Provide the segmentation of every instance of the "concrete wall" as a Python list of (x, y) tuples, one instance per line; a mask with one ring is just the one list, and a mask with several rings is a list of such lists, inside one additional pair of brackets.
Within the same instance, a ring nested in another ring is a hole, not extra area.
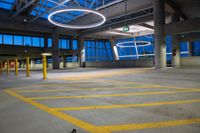
[(181, 66), (200, 66), (200, 57), (188, 57), (186, 58), (181, 58)]
[(90, 62), (86, 62), (85, 65), (86, 67), (90, 67), (105, 68), (113, 68), (128, 67), (153, 67), (153, 60), (151, 59), (140, 59), (138, 60), (123, 60), (107, 61), (102, 61)]
[(77, 62), (68, 62), (70, 63), (66, 63), (66, 68), (79, 68), (79, 63)]

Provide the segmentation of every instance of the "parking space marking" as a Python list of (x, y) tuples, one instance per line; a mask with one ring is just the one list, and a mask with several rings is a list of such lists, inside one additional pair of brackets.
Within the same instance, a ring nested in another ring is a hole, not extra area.
[[(147, 85), (149, 86), (145, 85), (139, 85), (135, 86), (126, 86), (114, 87), (108, 88), (110, 87), (98, 88), (80, 88), (76, 89), (78, 88), (70, 89), (72, 88), (66, 89), (43, 89), (27, 90), (13, 90), (13, 91), (25, 93), (34, 92), (32, 93), (37, 92), (35, 93), (40, 92), (38, 93), (43, 92), (59, 92), (68, 91), (72, 91), (87, 90), (120, 90), (135, 89), (163, 89), (163, 88), (167, 89), (171, 89), (172, 88), (162, 87), (155, 86), (151, 85), (153, 86)], [(181, 89), (181, 90), (185, 90), (183, 89)], [(179, 90), (179, 89), (181, 88), (177, 89)]]
[(159, 95), (170, 94), (181, 93), (196, 92), (200, 92), (200, 89), (192, 89), (190, 90), (182, 90), (172, 91), (156, 92), (140, 92), (130, 93), (114, 94), (99, 94), (89, 95), (85, 95), (69, 96), (52, 96), (36, 97), (30, 97), (27, 99), (34, 100), (42, 100), (57, 99), (74, 99), (78, 98), (76, 99), (83, 98), (95, 98), (110, 97), (121, 97), (134, 96), (149, 95)]
[[(25, 97), (19, 94), (14, 91), (9, 90), (5, 90), (5, 92), (25, 102), (42, 110), (43, 111), (48, 113), (60, 119), (70, 123), (87, 131), (91, 133), (110, 133), (114, 131), (122, 131), (135, 130), (139, 130), (153, 128), (160, 128), (178, 126), (184, 125), (195, 124), (200, 123), (200, 118), (196, 118), (180, 120), (162, 121), (158, 122), (140, 123), (115, 125), (99, 126), (94, 125), (82, 120), (76, 118), (64, 113), (60, 112), (62, 110), (57, 110), (50, 108), (31, 99)], [(167, 103), (162, 102), (152, 103), (139, 104), (135, 104), (133, 105), (139, 107), (146, 106), (158, 106), (161, 104), (166, 105), (179, 104), (184, 103), (188, 103), (199, 102), (200, 100), (200, 99), (194, 99), (192, 100), (187, 100), (177, 101), (165, 102)], [(188, 92), (194, 91), (198, 91), (196, 90), (191, 90)]]
[(191, 100), (182, 100), (172, 101), (156, 102), (149, 103), (135, 104), (123, 104), (111, 105), (95, 106), (88, 106), (72, 107), (67, 107), (55, 108), (51, 108), (51, 110), (62, 111), (80, 110), (87, 110), (102, 109), (107, 109), (120, 108), (124, 108), (139, 107), (143, 107), (156, 106), (169, 105), (184, 104), (195, 103), (199, 103), (200, 101), (200, 99), (193, 99)]
[(130, 84), (138, 85), (142, 84), (143, 85), (151, 85), (157, 87), (169, 88), (178, 89), (189, 89), (187, 90), (192, 89), (200, 89), (200, 88), (186, 88), (184, 87), (170, 86), (167, 85), (167, 86), (157, 84), (143, 83), (129, 81), (125, 81), (111, 80), (105, 80), (101, 79), (97, 81), (112, 83), (119, 84), (127, 84), (132, 85)]
[(18, 94), (12, 91), (6, 90), (5, 91), (5, 92), (19, 99), (24, 102), (29, 103), (29, 104), (38, 108), (60, 119), (70, 123), (79, 127), (86, 130), (87, 131), (93, 133), (110, 133), (105, 130), (96, 126), (86, 122), (78, 119), (76, 118), (61, 112), (52, 110), (46, 106), (37, 102), (34, 101), (26, 98), (21, 95)]
[(152, 128), (162, 128), (167, 127), (180, 126), (184, 125), (195, 124), (200, 123), (200, 118), (194, 118), (192, 119), (186, 119), (180, 120), (164, 121), (158, 122), (142, 123), (138, 124), (138, 123), (133, 124), (117, 125), (106, 126), (102, 126), (102, 128), (106, 129), (110, 132), (116, 131), (120, 131), (135, 130), (149, 129)]

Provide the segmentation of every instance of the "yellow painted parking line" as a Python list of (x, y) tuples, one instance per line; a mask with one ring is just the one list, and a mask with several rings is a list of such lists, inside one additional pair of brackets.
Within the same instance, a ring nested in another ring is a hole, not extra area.
[(156, 87), (168, 88), (177, 89), (200, 89), (200, 88), (188, 88), (182, 87), (172, 86), (168, 86), (167, 84), (167, 86), (156, 84), (144, 83), (134, 82), (130, 81), (132, 82), (124, 81), (112, 80), (108, 80), (100, 79), (102, 80), (98, 80), (98, 81), (110, 83), (121, 84), (127, 84), (132, 85), (130, 84), (137, 85), (148, 85)]
[(120, 97), (133, 96), (148, 95), (155, 95), (170, 94), (180, 93), (195, 92), (199, 92), (200, 90), (200, 89), (194, 89), (192, 90), (182, 90), (172, 91), (156, 92), (139, 92), (131, 93), (115, 94), (102, 94), (86, 95), (70, 96), (53, 96), (37, 97), (31, 97), (28, 99), (35, 100), (42, 100), (57, 99), (66, 99), (81, 98), (94, 98), (109, 97)]
[(114, 131), (120, 131), (135, 130), (139, 130), (153, 128), (160, 128), (178, 126), (192, 124), (200, 123), (200, 118), (187, 119), (183, 120), (164, 121), (158, 122), (143, 123), (137, 124), (139, 123), (130, 124), (118, 125), (100, 126), (96, 126), (82, 120), (80, 120), (67, 114), (54, 110), (51, 109), (44, 105), (34, 101), (26, 98), (14, 92), (15, 91), (6, 90), (5, 92), (19, 99), (24, 102), (28, 103), (38, 108), (43, 111), (48, 113), (60, 119), (70, 123), (83, 129), (91, 133), (110, 133)]
[(192, 119), (187, 119), (179, 120), (165, 121), (157, 122), (143, 123), (139, 124), (135, 123), (136, 124), (130, 124), (120, 125), (102, 126), (103, 129), (106, 129), (111, 132), (116, 131), (120, 131), (137, 130), (149, 129), (156, 128), (160, 128), (169, 127), (180, 126), (184, 125), (195, 124), (200, 123), (200, 118), (194, 118)]
[(200, 101), (200, 99), (194, 99), (192, 100), (183, 100), (173, 101), (157, 102), (148, 103), (138, 104), (127, 104), (115, 105), (111, 105), (95, 106), (89, 106), (73, 107), (69, 107), (55, 108), (51, 108), (51, 110), (61, 111), (66, 110), (64, 111), (75, 110), (86, 110), (101, 109), (106, 109), (121, 108), (139, 107), (143, 107), (156, 106), (169, 105), (184, 104), (195, 103), (199, 103)]
[[(68, 91), (72, 91), (87, 90), (120, 90), (135, 89), (161, 89), (166, 88), (164, 89), (169, 89), (171, 88), (163, 87), (153, 86), (147, 85), (149, 86), (143, 85), (140, 85), (136, 86), (127, 86), (123, 87), (123, 86), (118, 87), (114, 87), (110, 88), (109, 87), (103, 88), (78, 88), (70, 89), (72, 88), (68, 89), (43, 89), (39, 90), (41, 89), (23, 90), (14, 90), (12, 91), (25, 93), (34, 92), (39, 92), (37, 93), (46, 92), (59, 92)], [(183, 90), (185, 89), (180, 89)]]
[(25, 87), (21, 87), (8, 89), (9, 90), (16, 91), (21, 90), (25, 88), (25, 89), (29, 88), (38, 87), (45, 87), (60, 86), (66, 86), (64, 85), (68, 86), (70, 84), (70, 86), (73, 85), (73, 87), (81, 86), (88, 85), (86, 86), (91, 85), (97, 85), (94, 83), (95, 84), (91, 84), (87, 83), (89, 84), (83, 83), (74, 84), (76, 83), (71, 84), (73, 83), (68, 83), (62, 84), (64, 83), (58, 84), (54, 83), (56, 84), (35, 84), (37, 85), (33, 84), (35, 85), (30, 85)]
[(44, 105), (34, 101), (26, 98), (12, 91), (6, 90), (5, 92), (19, 99), (24, 102), (28, 103), (46, 112), (62, 120), (66, 121), (83, 129), (84, 129), (89, 132), (94, 133), (110, 133), (105, 130), (96, 126), (86, 122), (78, 119), (76, 118), (61, 112), (56, 111), (52, 110), (46, 106)]

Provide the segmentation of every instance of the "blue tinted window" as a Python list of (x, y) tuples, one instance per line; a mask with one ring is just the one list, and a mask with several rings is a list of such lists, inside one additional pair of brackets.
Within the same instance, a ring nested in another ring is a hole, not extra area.
[(39, 47), (40, 47), (40, 41), (39, 37), (32, 37), (33, 44), (32, 45), (32, 46)]
[(66, 49), (67, 47), (67, 41), (65, 39), (61, 39), (61, 48)]
[(66, 40), (66, 49), (70, 49), (70, 40)]
[(43, 47), (44, 47), (44, 38), (40, 38), (40, 46)]
[(48, 38), (48, 48), (51, 47), (52, 47), (52, 38)]
[(193, 55), (196, 56), (200, 56), (200, 41), (196, 41), (192, 43), (192, 47)]
[(72, 41), (72, 49), (74, 50), (78, 50), (78, 41), (76, 39)]
[(32, 42), (31, 44), (32, 40), (31, 42), (31, 37), (27, 36), (24, 36), (24, 46), (32, 46)]
[(106, 41), (94, 41), (86, 40), (88, 41), (84, 41), (85, 53), (86, 61), (98, 61), (109, 60), (113, 60), (113, 55), (112, 51), (111, 46), (107, 46), (111, 44), (110, 43)]
[(23, 43), (22, 36), (14, 36), (14, 45), (23, 45)]
[(2, 38), (3, 38), (1, 34), (0, 35), (0, 44), (2, 44), (3, 43)]
[(186, 42), (182, 42), (181, 41), (180, 46), (181, 57), (188, 57), (188, 43)]
[(64, 49), (70, 49), (70, 40), (64, 39), (59, 39), (59, 48)]
[(3, 41), (4, 44), (8, 44), (12, 45), (13, 43), (13, 36), (11, 35), (3, 35), (4, 39), (4, 43)]

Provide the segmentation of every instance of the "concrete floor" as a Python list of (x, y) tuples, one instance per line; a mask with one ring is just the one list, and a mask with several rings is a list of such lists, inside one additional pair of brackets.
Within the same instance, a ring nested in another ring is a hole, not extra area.
[(152, 69), (133, 69), (86, 69), (52, 70), (48, 71), (48, 80), (42, 80), (42, 71), (31, 71), (31, 77), (25, 77), (25, 71), (20, 71), (19, 76), (15, 77), (12, 71), (9, 76), (5, 74), (0, 75), (0, 133), (70, 133), (74, 128), (79, 133), (85, 133), (89, 132), (96, 133), (169, 133), (200, 133), (200, 68), (185, 68), (177, 69), (169, 68), (165, 70), (156, 71)]

